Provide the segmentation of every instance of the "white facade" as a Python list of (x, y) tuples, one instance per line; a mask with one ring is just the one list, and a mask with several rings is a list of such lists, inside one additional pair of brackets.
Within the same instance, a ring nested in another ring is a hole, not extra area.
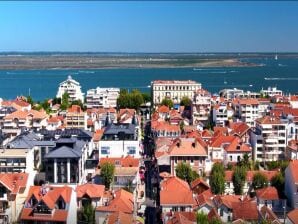
[(185, 81), (177, 80), (170, 81), (172, 80), (155, 80), (157, 81), (153, 81), (151, 86), (152, 90), (152, 94), (153, 104), (156, 105), (160, 104), (164, 98), (168, 98), (172, 100), (173, 100), (174, 104), (179, 104), (181, 100), (184, 96), (188, 97), (189, 99), (193, 99), (195, 92), (199, 89), (201, 89), (201, 84), (194, 81), (189, 80)]
[(195, 94), (193, 102), (193, 123), (196, 124), (199, 122), (206, 122), (208, 121), (211, 109), (211, 94), (208, 92), (202, 89), (200, 92), (200, 90)]
[(283, 95), (283, 93), (280, 89), (279, 91), (276, 87), (268, 87), (268, 89), (266, 90), (263, 89), (260, 91), (262, 95), (263, 94), (265, 96), (270, 96), (270, 97), (278, 95)]
[(229, 100), (230, 99), (232, 99), (238, 96), (243, 94), (244, 92), (243, 90), (235, 88), (231, 89), (224, 89), (219, 92), (221, 94), (219, 95)]
[(56, 97), (58, 98), (62, 98), (63, 95), (66, 91), (69, 95), (69, 101), (71, 102), (75, 100), (79, 100), (82, 102), (84, 102), (84, 94), (82, 93), (80, 83), (76, 81), (70, 76), (68, 76), (68, 79), (60, 83)]
[(87, 108), (107, 108), (114, 107), (114, 109), (117, 105), (117, 97), (118, 99), (120, 93), (120, 89), (118, 88), (101, 88), (97, 87), (96, 89), (91, 89), (87, 91), (86, 100), (86, 104)]
[(100, 141), (99, 142), (99, 158), (106, 157), (124, 157), (128, 155), (138, 158), (140, 157), (140, 144), (139, 140), (134, 140), (136, 141), (130, 140), (102, 140)]
[[(258, 102), (253, 103), (251, 104), (241, 103), (241, 99), (240, 102), (239, 102), (234, 105), (235, 109), (235, 116), (239, 118), (240, 120), (244, 122), (251, 127), (255, 126), (255, 121), (258, 117), (259, 119), (259, 107)], [(256, 101), (255, 99), (254, 101)]]
[(231, 108), (229, 108), (227, 104), (223, 103), (219, 103), (221, 104), (214, 106), (212, 113), (213, 113), (213, 122), (218, 126), (225, 126), (225, 122), (226, 122), (230, 119), (232, 119), (234, 112)]

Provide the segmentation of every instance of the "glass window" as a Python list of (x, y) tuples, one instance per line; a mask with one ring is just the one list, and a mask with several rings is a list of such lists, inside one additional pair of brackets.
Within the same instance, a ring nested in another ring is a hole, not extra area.
[(102, 146), (101, 149), (101, 154), (107, 155), (105, 154), (110, 154), (110, 147), (106, 146)]
[(136, 147), (134, 146), (129, 146), (128, 148), (127, 146), (128, 154), (136, 154)]

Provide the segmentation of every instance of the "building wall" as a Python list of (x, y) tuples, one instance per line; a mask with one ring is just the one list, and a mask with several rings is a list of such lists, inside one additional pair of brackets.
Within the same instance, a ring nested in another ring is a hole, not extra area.
[(285, 193), (288, 199), (288, 204), (293, 208), (298, 208), (298, 193), (297, 195), (298, 190), (298, 186), (296, 186), (293, 179), (292, 180), (292, 175), (290, 170), (288, 166), (285, 171)]
[[(109, 157), (120, 157), (130, 155), (134, 157), (139, 158), (140, 156), (140, 142), (138, 141), (121, 141), (123, 140), (115, 141), (117, 140), (111, 141), (107, 141), (103, 140), (99, 142), (99, 158), (108, 156)], [(128, 154), (128, 147), (135, 147), (135, 153), (133, 154)], [(102, 149), (106, 147), (109, 148), (109, 154), (102, 154)]]

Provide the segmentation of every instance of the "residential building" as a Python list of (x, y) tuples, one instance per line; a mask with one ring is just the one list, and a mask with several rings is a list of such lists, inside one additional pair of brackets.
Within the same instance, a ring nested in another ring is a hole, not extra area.
[(244, 122), (250, 126), (250, 127), (255, 126), (255, 121), (259, 116), (258, 105), (259, 107), (259, 101), (256, 99), (250, 98), (246, 99), (236, 99), (233, 101), (233, 105), (235, 112), (234, 116)]
[(86, 162), (88, 158), (88, 142), (74, 138), (59, 138), (56, 142), (56, 146), (49, 151), (44, 157), (44, 162), (46, 173), (46, 181), (52, 184), (59, 184), (66, 183), (71, 184), (82, 183), (86, 180), (87, 176), (86, 170)]
[(83, 111), (80, 106), (76, 105), (72, 105), (70, 109), (69, 107), (66, 114), (65, 122), (65, 126), (66, 128), (70, 128), (87, 129), (87, 116), (86, 112)]
[(118, 88), (101, 88), (97, 87), (96, 89), (91, 89), (87, 91), (86, 100), (86, 104), (87, 108), (108, 108), (113, 107), (114, 109), (117, 105), (117, 97), (118, 99), (120, 93), (120, 89)]
[(0, 176), (0, 223), (12, 223), (17, 222), (22, 209), (23, 204), (25, 199), (24, 195), (28, 192), (29, 186), (33, 184), (33, 182), (28, 181), (28, 173), (1, 173)]
[(232, 120), (234, 114), (234, 110), (232, 109), (230, 105), (224, 102), (222, 102), (213, 106), (212, 111), (212, 117), (213, 123), (217, 126), (225, 126), (226, 123), (230, 120)]
[(282, 96), (283, 94), (283, 92), (282, 91), (277, 89), (277, 87), (268, 87), (267, 89), (263, 89), (262, 87), (262, 91), (261, 89), (260, 93), (263, 94), (263, 96), (267, 96), (272, 97), (277, 95)]
[(266, 206), (271, 209), (278, 206), (275, 205), (279, 204), (279, 196), (276, 188), (271, 186), (269, 186), (264, 188), (256, 190), (256, 195), (258, 206), (263, 207), (261, 206)]
[(182, 98), (185, 96), (192, 100), (196, 91), (201, 88), (201, 84), (194, 81), (188, 80), (189, 81), (173, 80), (156, 80), (151, 83), (151, 87), (153, 103), (154, 105), (158, 105), (161, 104), (161, 103), (164, 98), (168, 98), (172, 100), (174, 104), (179, 105)]
[(228, 99), (228, 100), (236, 98), (240, 95), (243, 95), (244, 93), (244, 91), (240, 89), (234, 88), (232, 89), (224, 89), (220, 91), (219, 90), (219, 95), (224, 98)]
[(23, 129), (30, 129), (39, 130), (47, 126), (47, 120), (48, 116), (44, 111), (28, 110), (30, 111), (25, 110), (25, 111), (18, 110), (4, 117), (4, 122), (3, 126), (2, 131), (10, 136), (15, 136), (19, 134), (22, 128)]
[(75, 80), (69, 75), (67, 79), (59, 84), (59, 87), (56, 96), (57, 98), (61, 98), (61, 100), (64, 93), (68, 93), (69, 97), (69, 101), (72, 102), (75, 100), (79, 100), (82, 102), (84, 102), (84, 94), (82, 93), (80, 83)]
[(189, 212), (192, 211), (192, 208), (195, 202), (194, 201), (193, 195), (188, 183), (175, 176), (174, 176), (167, 178), (161, 182), (160, 199), (160, 205), (162, 206), (163, 212), (178, 211), (185, 211)]
[(129, 192), (122, 189), (119, 189), (119, 190), (107, 192), (107, 193), (103, 199), (103, 205), (101, 206), (96, 207), (95, 216), (96, 223), (104, 223), (104, 222), (109, 214), (110, 215), (116, 212), (121, 212), (127, 214), (133, 214), (134, 205), (133, 202), (133, 194)]
[(140, 149), (141, 151), (140, 142), (140, 138), (139, 127), (133, 124), (122, 124), (116, 123), (118, 124), (110, 124), (106, 127), (104, 131), (101, 139), (99, 142), (99, 158), (108, 156), (109, 157), (120, 157), (129, 155), (138, 158), (140, 157)]
[(199, 122), (203, 122), (206, 126), (207, 124), (211, 115), (211, 94), (207, 91), (203, 89), (198, 89), (195, 94), (194, 96), (192, 108), (192, 116), (193, 124), (198, 124)]
[(45, 185), (40, 186), (31, 186), (22, 211), (20, 218), (21, 223), (27, 224), (32, 223), (56, 223), (71, 224), (77, 222), (76, 195), (75, 191), (70, 187), (66, 186), (60, 187), (56, 187)]
[(295, 160), (291, 161), (285, 171), (285, 193), (287, 197), (288, 202), (291, 208), (293, 208), (297, 209), (298, 207), (298, 171), (297, 173), (298, 167), (298, 160)]
[(253, 156), (254, 160), (261, 161), (276, 161), (285, 157), (285, 152), (286, 150), (288, 133), (287, 130), (288, 120), (284, 120), (277, 117), (273, 117), (265, 116), (256, 120), (256, 126), (251, 133), (250, 142), (252, 146), (254, 151)]
[(181, 134), (181, 130), (179, 125), (173, 125), (166, 121), (152, 121), (151, 124), (152, 132), (153, 132), (155, 136), (160, 137), (170, 137), (175, 138), (180, 136)]
[[(115, 169), (113, 185), (113, 189), (117, 189), (129, 186), (131, 186), (133, 189), (136, 185), (138, 172), (139, 170), (139, 160), (138, 158), (134, 158), (130, 156), (125, 156), (127, 157), (122, 157), (114, 158), (116, 157), (110, 158), (100, 158), (99, 163), (99, 167), (100, 167), (105, 163), (110, 163), (115, 165)], [(100, 168), (98, 173), (100, 174)], [(96, 178), (94, 182), (97, 182)], [(100, 178), (99, 174), (98, 177)]]
[(105, 191), (105, 186), (96, 184), (87, 183), (85, 184), (79, 185), (76, 187), (77, 201), (77, 205), (78, 209), (80, 209), (84, 207), (85, 205), (90, 204), (94, 207), (100, 206), (103, 205), (103, 198)]

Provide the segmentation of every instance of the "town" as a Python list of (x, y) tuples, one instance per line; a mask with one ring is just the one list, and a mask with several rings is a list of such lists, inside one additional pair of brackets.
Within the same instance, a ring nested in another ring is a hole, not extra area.
[(298, 95), (286, 95), (275, 87), (253, 92), (236, 89), (224, 89), (217, 94), (210, 94), (200, 83), (189, 80), (156, 80), (151, 82), (151, 94), (142, 93), (136, 89), (130, 92), (117, 88), (97, 88), (88, 90), (85, 97), (80, 84), (70, 76), (65, 81), (59, 84), (57, 94), (53, 99), (47, 99), (42, 102), (36, 102), (29, 96), (19, 96), (12, 100), (0, 99), (1, 150), (0, 157), (0, 219), (2, 223), (161, 223), (169, 224), (202, 223), (298, 223), (298, 138)]

